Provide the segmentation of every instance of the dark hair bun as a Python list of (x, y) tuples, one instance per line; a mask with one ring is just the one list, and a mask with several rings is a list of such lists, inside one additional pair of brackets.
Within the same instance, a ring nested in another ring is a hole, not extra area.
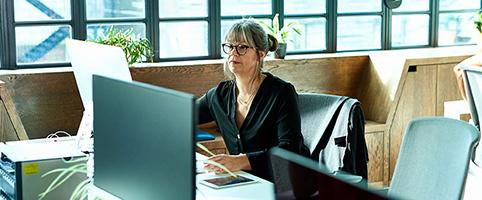
[(276, 51), (276, 50), (278, 47), (278, 41), (273, 35), (269, 34), (268, 35), (268, 49), (266, 50), (271, 51)]

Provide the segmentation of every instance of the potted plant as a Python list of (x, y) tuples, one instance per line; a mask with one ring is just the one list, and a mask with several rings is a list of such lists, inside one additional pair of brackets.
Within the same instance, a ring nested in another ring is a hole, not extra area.
[(142, 62), (144, 58), (151, 63), (153, 60), (153, 52), (151, 44), (148, 39), (134, 36), (133, 29), (125, 30), (127, 31), (123, 31), (115, 30), (112, 25), (107, 32), (107, 34), (99, 36), (94, 42), (102, 44), (109, 45), (117, 46), (123, 49), (129, 66), (131, 66), (135, 63)]
[(474, 23), (479, 33), (479, 36), (477, 42), (479, 46), (482, 46), (482, 11), (479, 11), (477, 15), (474, 18)]
[(272, 20), (272, 24), (271, 26), (263, 21), (259, 21), (259, 24), (263, 26), (268, 32), (270, 34), (274, 36), (275, 36), (279, 43), (278, 49), (275, 52), (275, 58), (284, 58), (286, 54), (287, 43), (289, 40), (289, 35), (291, 32), (295, 32), (296, 34), (301, 35), (301, 30), (295, 26), (300, 24), (296, 21), (291, 22), (284, 26), (280, 28), (279, 23), (279, 15), (280, 14), (276, 13)]

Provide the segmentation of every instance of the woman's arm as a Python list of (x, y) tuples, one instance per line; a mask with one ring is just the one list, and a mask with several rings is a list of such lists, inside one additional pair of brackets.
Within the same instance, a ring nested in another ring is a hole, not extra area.
[(475, 66), (482, 67), (481, 58), (482, 60), (482, 55), (478, 55), (475, 55), (467, 59), (456, 65), (453, 69), (456, 77), (459, 90), (460, 93), (464, 100), (466, 99), (466, 94), (465, 87), (464, 83), (462, 69), (461, 71), (461, 66), (467, 65), (471, 66)]

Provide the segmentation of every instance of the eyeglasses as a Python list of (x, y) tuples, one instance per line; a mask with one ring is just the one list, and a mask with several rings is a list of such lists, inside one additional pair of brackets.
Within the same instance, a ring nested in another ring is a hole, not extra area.
[(228, 43), (223, 43), (222, 46), (223, 52), (227, 54), (232, 54), (233, 49), (236, 49), (237, 54), (240, 55), (244, 55), (246, 54), (248, 49), (253, 47), (248, 46), (243, 44), (235, 45)]

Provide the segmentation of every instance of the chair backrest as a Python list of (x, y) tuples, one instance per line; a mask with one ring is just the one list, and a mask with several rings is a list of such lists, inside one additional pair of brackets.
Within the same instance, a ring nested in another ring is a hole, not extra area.
[(461, 68), (463, 71), (463, 75), (466, 93), (467, 95), (467, 99), (473, 121), (477, 128), (480, 130), (481, 121), (480, 117), (482, 117), (482, 67), (462, 66)]
[(462, 197), (470, 159), (472, 155), (473, 149), (479, 138), (478, 130), (473, 126), (465, 122), (458, 120), (440, 117), (426, 117), (412, 120), (406, 129), (401, 146), (399, 155), (388, 194), (411, 199), (459, 199)]

